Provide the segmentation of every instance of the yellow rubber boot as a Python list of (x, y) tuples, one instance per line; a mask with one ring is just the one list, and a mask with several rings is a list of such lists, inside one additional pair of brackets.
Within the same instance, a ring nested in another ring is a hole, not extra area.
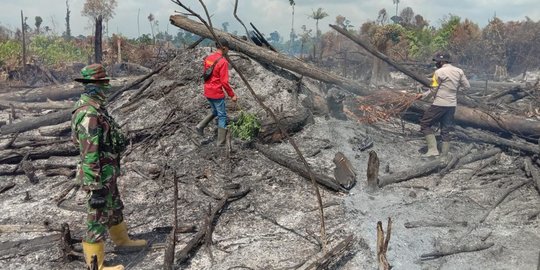
[(97, 268), (99, 270), (124, 270), (124, 266), (120, 265), (109, 267), (103, 267), (104, 259), (104, 242), (100, 241), (96, 243), (90, 243), (83, 241), (82, 244), (85, 261), (89, 269), (95, 269), (92, 266), (93, 256), (96, 256)]
[(121, 223), (113, 226), (109, 228), (109, 234), (111, 239), (115, 244), (116, 245), (120, 247), (145, 247), (148, 241), (144, 240), (131, 240), (128, 235), (127, 228), (127, 226), (125, 222)]

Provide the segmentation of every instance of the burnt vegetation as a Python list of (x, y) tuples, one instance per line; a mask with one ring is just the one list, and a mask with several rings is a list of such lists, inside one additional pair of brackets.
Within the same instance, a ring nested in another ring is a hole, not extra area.
[[(294, 22), (296, 2), (289, 1), (292, 23), (288, 41), (277, 30), (256, 28), (257, 21), (245, 25), (237, 13), (238, 0), (230, 17), (239, 21), (245, 31), (230, 31), (232, 22), (213, 22), (202, 0), (196, 1), (206, 12), (198, 15), (180, 0), (169, 3), (182, 11), (161, 22), (152, 14), (142, 16), (152, 31), (132, 39), (107, 30), (106, 23), (115, 15), (116, 1), (87, 0), (82, 13), (93, 22), (94, 36), (72, 36), (70, 21), (75, 17), (66, 0), (66, 30), (52, 29), (42, 17), (35, 16), (34, 28), (21, 11), (21, 28), (0, 27), (0, 203), (3, 213), (0, 219), (0, 268), (84, 269), (80, 241), (84, 233), (85, 197), (73, 180), (78, 150), (70, 140), (70, 121), (72, 104), (84, 89), (71, 81), (87, 62), (103, 62), (113, 78), (107, 107), (129, 137), (129, 146), (122, 159), (123, 172), (119, 184), (131, 232), (151, 243), (142, 251), (106, 249), (109, 262), (122, 264), (128, 269), (420, 269), (535, 269), (539, 267), (540, 177), (540, 23), (529, 19), (505, 22), (494, 16), (485, 27), (455, 15), (445, 16), (437, 28), (410, 7), (398, 8), (401, 1), (395, 1), (396, 15), (380, 9), (375, 20), (364, 23), (327, 12), (317, 6), (309, 16), (314, 25), (297, 27)], [(417, 121), (429, 104), (416, 99), (415, 95), (434, 71), (430, 61), (434, 52), (446, 49), (471, 81), (472, 89), (458, 94), (457, 124), (449, 156), (422, 160), (423, 144)], [(225, 38), (230, 44), (231, 84), (240, 98), (238, 105), (227, 104), (231, 123), (238, 124), (247, 117), (256, 130), (243, 131), (243, 139), (229, 134), (225, 148), (215, 147), (215, 128), (209, 127), (202, 138), (193, 128), (208, 112), (207, 103), (201, 95), (202, 59), (212, 51), (215, 37)], [(332, 22), (330, 30), (322, 32), (319, 24)], [(161, 31), (166, 23), (170, 23), (169, 32)]]

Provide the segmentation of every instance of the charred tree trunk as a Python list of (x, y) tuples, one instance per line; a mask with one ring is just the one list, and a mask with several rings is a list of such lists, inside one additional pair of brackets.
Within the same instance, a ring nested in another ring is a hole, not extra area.
[(94, 58), (95, 63), (101, 63), (102, 61), (102, 35), (103, 25), (102, 27), (103, 18), (100, 14), (95, 20), (95, 31), (94, 44), (94, 48), (95, 60)]
[[(271, 150), (267, 147), (260, 144), (256, 144), (256, 149), (269, 159), (283, 166), (288, 168), (294, 172), (305, 178), (309, 180), (310, 178), (309, 173), (301, 163), (290, 157), (281, 154)], [(347, 192), (347, 190), (339, 185), (336, 180), (328, 176), (316, 173), (313, 174), (313, 175), (317, 183), (329, 189), (334, 191)]]
[(23, 74), (27, 73), (26, 72), (26, 39), (25, 35), (26, 29), (26, 25), (23, 14), (23, 12), (21, 9), (21, 21), (22, 27), (21, 25), (22, 41), (22, 64)]
[(19, 132), (23, 132), (41, 127), (41, 126), (54, 125), (71, 120), (71, 110), (64, 110), (62, 111), (56, 112), (41, 116), (29, 119), (19, 122), (13, 124), (7, 125), (0, 127), (0, 134), (7, 134)]
[[(290, 135), (297, 132), (301, 131), (305, 125), (309, 122), (311, 116), (308, 110), (302, 110), (299, 112), (285, 112), (287, 113), (282, 112), (283, 115), (277, 115), (280, 116), (280, 123)], [(263, 122), (258, 136), (263, 142), (278, 142), (284, 139), (282, 134), (276, 123), (272, 119), (268, 119), (267, 121)]]

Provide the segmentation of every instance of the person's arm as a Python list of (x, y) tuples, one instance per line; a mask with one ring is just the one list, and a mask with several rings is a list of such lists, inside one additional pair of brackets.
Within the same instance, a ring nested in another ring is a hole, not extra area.
[(437, 75), (437, 72), (435, 72), (432, 77), (431, 82), (431, 87), (426, 89), (424, 92), (417, 95), (417, 99), (424, 99), (433, 95), (435, 95), (439, 87), (439, 79)]
[(460, 86), (465, 89), (470, 89), (470, 84), (465, 74), (463, 73), (462, 72), (460, 79)]
[(235, 99), (235, 94), (232, 88), (229, 83), (229, 76), (228, 67), (228, 63), (224, 58), (223, 64), (220, 65), (219, 76), (220, 74), (220, 81), (224, 90), (225, 90), (228, 96)]
[(104, 188), (100, 178), (101, 169), (99, 147), (99, 138), (101, 130), (98, 124), (98, 118), (96, 114), (85, 112), (79, 112), (85, 115), (81, 116), (81, 120), (78, 125), (77, 130), (77, 134), (79, 145), (81, 160), (81, 169), (83, 174), (82, 178), (83, 182), (82, 184), (90, 190), (100, 190)]

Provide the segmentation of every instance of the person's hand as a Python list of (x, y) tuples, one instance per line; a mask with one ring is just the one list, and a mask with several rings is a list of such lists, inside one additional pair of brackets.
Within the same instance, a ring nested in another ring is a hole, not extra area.
[(423, 98), (423, 94), (416, 94), (416, 99), (418, 100)]
[(107, 193), (108, 193), (106, 188), (105, 188), (97, 190), (93, 190), (91, 191), (91, 195), (88, 201), (89, 206), (94, 209), (100, 209), (105, 207), (106, 205), (106, 197)]
[(235, 95), (230, 99), (234, 102), (238, 101), (237, 100), (237, 95)]

